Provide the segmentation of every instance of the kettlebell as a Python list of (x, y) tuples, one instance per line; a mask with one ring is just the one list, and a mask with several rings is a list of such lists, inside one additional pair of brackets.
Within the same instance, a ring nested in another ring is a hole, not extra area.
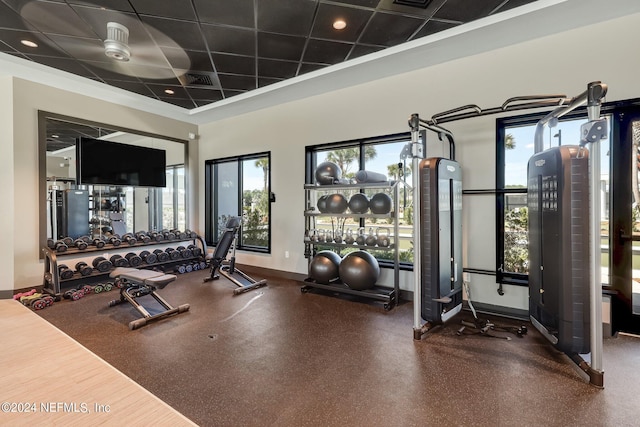
[(348, 229), (346, 233), (346, 235), (344, 239), (344, 243), (347, 244), (352, 245), (355, 241), (355, 239), (353, 235), (353, 231), (352, 229)]
[(365, 240), (365, 244), (368, 246), (375, 246), (377, 242), (377, 239), (375, 233), (374, 235), (373, 227), (370, 227), (369, 232)]
[(336, 230), (334, 233), (334, 237), (333, 239), (335, 243), (342, 243), (343, 241), (343, 236), (341, 231), (340, 230)]
[(366, 236), (365, 235), (365, 229), (364, 227), (360, 227), (358, 230), (358, 234), (355, 241), (357, 245), (363, 246), (364, 245), (365, 245)]
[(381, 247), (386, 247), (390, 246), (390, 229), (387, 227), (378, 227), (376, 231), (376, 233), (377, 245)]

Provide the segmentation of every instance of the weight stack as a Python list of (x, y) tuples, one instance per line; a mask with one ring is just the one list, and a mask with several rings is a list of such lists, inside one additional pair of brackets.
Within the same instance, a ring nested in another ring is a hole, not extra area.
[(424, 320), (436, 324), (445, 322), (462, 309), (462, 175), (460, 165), (455, 161), (443, 158), (429, 158), (421, 161), (419, 170), (421, 183), (420, 200), (422, 275), (421, 281), (422, 301), (421, 314)]
[(532, 156), (528, 163), (528, 192), (527, 201), (529, 221), (529, 255), (530, 261), (529, 284), (529, 309), (532, 322), (559, 350), (569, 354), (585, 354), (590, 352), (590, 250), (589, 177), (588, 150), (577, 146), (563, 146), (551, 148)]

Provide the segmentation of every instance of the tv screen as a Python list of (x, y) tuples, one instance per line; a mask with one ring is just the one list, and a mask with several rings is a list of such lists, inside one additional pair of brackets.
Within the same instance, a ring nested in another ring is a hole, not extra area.
[(156, 149), (83, 137), (77, 142), (77, 184), (152, 187), (166, 187), (166, 150)]

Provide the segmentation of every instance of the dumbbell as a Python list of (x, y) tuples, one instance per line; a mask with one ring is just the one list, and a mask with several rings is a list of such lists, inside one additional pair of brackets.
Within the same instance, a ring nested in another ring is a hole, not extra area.
[(112, 269), (113, 265), (110, 261), (105, 258), (100, 256), (93, 259), (92, 263), (94, 268), (100, 272), (105, 273)]
[(164, 262), (169, 261), (170, 257), (168, 253), (161, 250), (161, 249), (157, 249), (152, 252), (157, 256), (157, 261), (160, 262)]
[(83, 297), (84, 297), (85, 293), (84, 290), (71, 289), (64, 292), (63, 297), (66, 299), (70, 299), (74, 301), (76, 301)]
[(174, 271), (180, 274), (184, 274), (186, 271), (185, 272), (186, 265), (180, 265), (175, 267)]
[(74, 241), (75, 240), (70, 237), (64, 237), (62, 240), (67, 247), (69, 247), (73, 245)]
[(192, 272), (193, 270), (193, 266), (190, 264), (186, 264), (185, 267), (185, 272), (188, 273)]
[(200, 261), (199, 264), (201, 270), (203, 270), (207, 268), (207, 264), (206, 261)]
[(167, 248), (164, 252), (168, 253), (171, 260), (176, 260), (180, 258), (181, 258), (181, 256), (180, 252), (175, 249), (171, 247)]
[(177, 229), (174, 229), (170, 231), (173, 233), (174, 233), (177, 239), (184, 240), (188, 238), (187, 234)]
[(188, 229), (184, 231), (187, 236), (187, 238), (193, 238), (191, 239), (197, 238), (197, 233)]
[(165, 240), (175, 240), (176, 238), (176, 234), (170, 231), (163, 230), (163, 233)]
[(88, 276), (92, 274), (93, 270), (93, 268), (89, 266), (86, 262), (82, 261), (76, 263), (75, 268), (81, 275), (82, 276)]
[(150, 243), (151, 239), (147, 234), (146, 232), (141, 231), (135, 234), (138, 241), (143, 243), (146, 244)]
[(110, 260), (112, 264), (116, 267), (129, 267), (129, 261), (125, 258), (119, 254), (115, 254), (110, 257)]
[(88, 245), (86, 241), (84, 239), (80, 238), (74, 241), (73, 244), (76, 248), (80, 250), (84, 250), (87, 249)]
[(157, 242), (160, 242), (164, 240), (164, 236), (162, 233), (154, 232), (150, 232), (149, 235), (149, 237), (153, 240)]
[(60, 278), (64, 280), (70, 279), (74, 276), (74, 271), (70, 269), (67, 265), (63, 264), (62, 264), (58, 266), (58, 274)]
[(56, 243), (53, 239), (49, 238), (47, 240), (47, 247), (50, 249), (55, 249), (55, 245)]
[(60, 240), (55, 242), (54, 247), (55, 251), (58, 253), (66, 252), (69, 246), (64, 243), (65, 242)]
[(192, 262), (192, 267), (193, 271), (197, 271), (200, 270), (200, 266), (198, 262), (194, 262), (193, 264)]
[(132, 252), (125, 254), (125, 257), (128, 261), (130, 266), (135, 268), (142, 264), (142, 258), (138, 255)]
[(99, 238), (94, 238), (91, 243), (91, 244), (97, 248), (102, 248), (105, 246), (105, 242), (103, 239)]
[(188, 259), (193, 257), (193, 254), (191, 250), (182, 246), (180, 246), (175, 250), (179, 251), (180, 254), (183, 259)]
[(114, 246), (120, 246), (122, 242), (118, 235), (113, 235), (108, 238), (108, 243)]
[(130, 233), (125, 233), (121, 238), (122, 241), (128, 244), (131, 246), (135, 245), (137, 242), (137, 238), (135, 237)]
[(191, 245), (187, 246), (187, 249), (191, 250), (192, 254), (192, 256), (197, 257), (198, 257), (202, 254), (202, 250), (200, 248), (193, 244), (189, 244)]
[(147, 264), (153, 264), (157, 262), (157, 255), (149, 252), (150, 251), (142, 251), (139, 255), (142, 260)]

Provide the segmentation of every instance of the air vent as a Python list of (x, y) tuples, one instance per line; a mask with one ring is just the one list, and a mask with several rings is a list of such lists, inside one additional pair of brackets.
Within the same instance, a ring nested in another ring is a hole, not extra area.
[(180, 82), (183, 86), (198, 87), (219, 87), (217, 80), (214, 73), (200, 72), (188, 72), (179, 77)]
[(395, 0), (393, 1), (395, 4), (414, 7), (420, 8), (424, 8), (423, 9), (427, 7), (431, 1), (432, 0)]

